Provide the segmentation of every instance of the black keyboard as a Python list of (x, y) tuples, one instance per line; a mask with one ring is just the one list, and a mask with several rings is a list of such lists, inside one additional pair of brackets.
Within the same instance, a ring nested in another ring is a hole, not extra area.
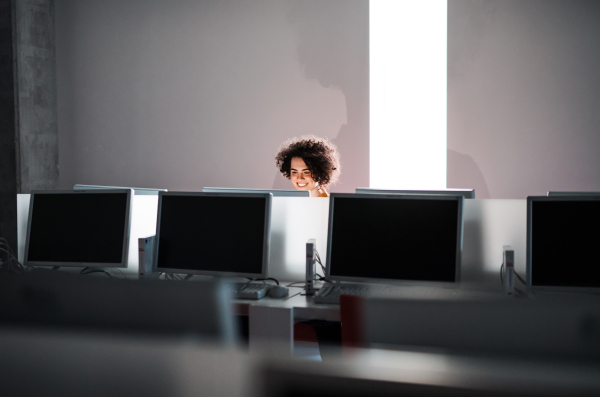
[(249, 299), (256, 300), (264, 298), (269, 290), (270, 286), (266, 284), (248, 283), (234, 283), (229, 285), (233, 293), (233, 299)]
[(408, 299), (458, 299), (481, 295), (482, 294), (474, 290), (472, 293), (467, 291), (462, 291), (456, 288), (447, 287), (421, 286), (405, 286), (381, 284), (340, 284), (326, 283), (316, 294), (313, 301), (316, 303), (333, 304), (339, 304), (339, 298), (341, 294), (365, 297), (378, 297)]
[(314, 297), (314, 303), (339, 304), (339, 299), (341, 294), (359, 296), (365, 297), (371, 295), (372, 289), (368, 285), (356, 284), (325, 284)]

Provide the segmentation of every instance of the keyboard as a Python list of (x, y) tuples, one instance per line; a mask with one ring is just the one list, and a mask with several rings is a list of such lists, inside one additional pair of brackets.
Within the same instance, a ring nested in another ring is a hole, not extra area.
[(345, 294), (345, 295), (364, 296), (362, 297), (370, 296), (372, 292), (372, 288), (368, 285), (356, 284), (328, 284), (330, 283), (324, 285), (316, 294), (313, 301), (316, 303), (333, 304), (339, 304), (340, 295)]
[(256, 300), (264, 298), (269, 290), (270, 286), (266, 284), (248, 283), (234, 283), (229, 285), (233, 293), (233, 299), (249, 299)]
[(337, 284), (327, 283), (318, 291), (313, 300), (314, 303), (333, 304), (339, 304), (339, 298), (341, 294), (357, 296), (377, 298), (422, 299), (466, 299), (481, 296), (481, 292), (477, 291), (463, 291), (456, 288), (425, 286), (406, 286), (379, 284)]

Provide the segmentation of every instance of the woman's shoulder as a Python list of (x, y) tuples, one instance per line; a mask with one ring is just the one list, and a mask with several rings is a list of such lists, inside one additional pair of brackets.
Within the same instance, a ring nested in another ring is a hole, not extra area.
[(322, 193), (317, 196), (318, 197), (329, 197), (329, 194), (325, 191), (322, 192)]

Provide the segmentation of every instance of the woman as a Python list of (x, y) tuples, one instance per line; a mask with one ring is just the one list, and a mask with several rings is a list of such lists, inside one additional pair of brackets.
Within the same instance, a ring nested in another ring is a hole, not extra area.
[(292, 183), (297, 190), (309, 190), (311, 197), (330, 197), (326, 189), (330, 185), (334, 184), (338, 180), (340, 173), (340, 167), (339, 154), (336, 147), (330, 141), (310, 135), (299, 138), (293, 138), (283, 143), (276, 156), (276, 164), (283, 176), (292, 181)]

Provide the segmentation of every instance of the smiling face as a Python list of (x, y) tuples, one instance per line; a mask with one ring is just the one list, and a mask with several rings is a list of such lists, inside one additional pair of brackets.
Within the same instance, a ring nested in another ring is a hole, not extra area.
[(307, 190), (311, 191), (316, 189), (316, 184), (312, 177), (311, 171), (310, 170), (302, 158), (298, 157), (293, 157), (291, 161), (290, 178), (294, 186), (298, 190)]

